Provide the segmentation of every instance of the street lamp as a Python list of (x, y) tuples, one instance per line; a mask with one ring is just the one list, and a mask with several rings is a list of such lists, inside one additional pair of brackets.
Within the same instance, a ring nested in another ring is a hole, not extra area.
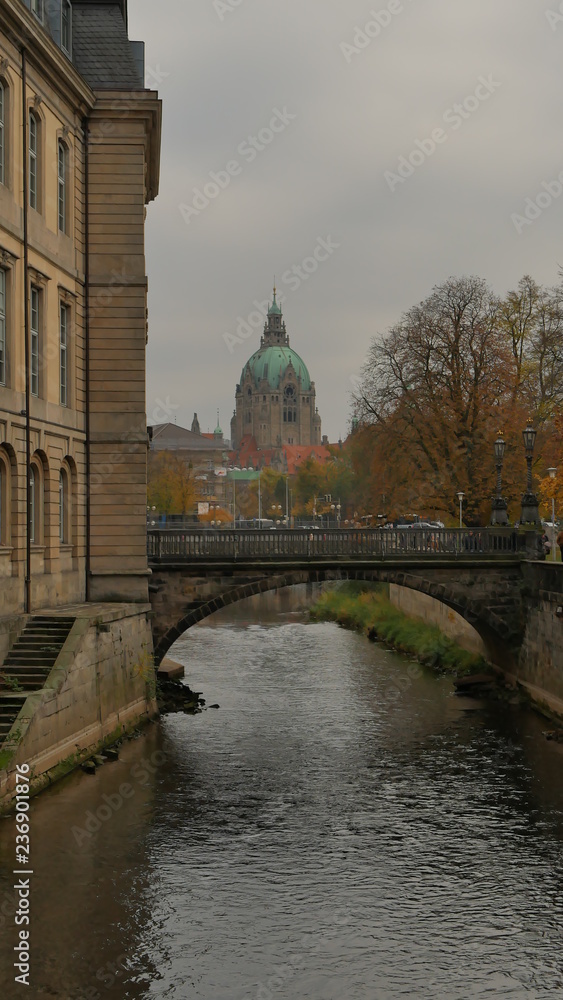
[(523, 437), (527, 466), (527, 474), (526, 493), (522, 496), (520, 524), (527, 524), (538, 525), (540, 521), (539, 515), (537, 495), (532, 491), (532, 467), (533, 453), (537, 432), (532, 426), (529, 420), (528, 425), (523, 432)]
[(457, 494), (459, 502), (459, 524), (460, 530), (462, 527), (462, 514), (463, 500), (465, 495), (464, 492), (460, 491)]
[(341, 527), (340, 526), (340, 517), (341, 505), (339, 501), (337, 504), (331, 504), (331, 510), (335, 516), (335, 523), (337, 528)]
[(502, 496), (502, 467), (506, 444), (503, 438), (502, 432), (499, 431), (497, 438), (494, 444), (494, 451), (496, 463), (497, 476), (496, 493), (492, 506), (491, 525), (508, 525), (507, 502)]
[[(551, 546), (552, 552), (552, 558), (554, 562), (556, 559), (556, 544), (555, 521), (555, 493), (553, 493), (552, 498), (552, 542)], [(557, 467), (551, 467), (547, 470), (551, 479), (555, 480), (557, 472)]]

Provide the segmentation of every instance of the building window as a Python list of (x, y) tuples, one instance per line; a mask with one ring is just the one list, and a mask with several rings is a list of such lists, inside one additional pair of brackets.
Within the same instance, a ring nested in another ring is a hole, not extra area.
[(6, 89), (4, 83), (0, 80), (0, 184), (6, 184), (5, 154), (6, 122)]
[(60, 305), (60, 403), (63, 407), (68, 405), (68, 347), (69, 307), (62, 303)]
[(69, 538), (68, 529), (68, 477), (65, 469), (61, 469), (59, 477), (59, 538), (61, 543), (66, 544)]
[(43, 23), (43, 0), (31, 0), (31, 10), (34, 15)]
[(29, 514), (29, 524), (30, 542), (35, 543), (38, 537), (38, 526), (37, 522), (38, 508), (38, 477), (35, 467), (31, 466), (29, 472), (30, 495)]
[(68, 150), (64, 142), (59, 140), (58, 145), (58, 227), (60, 232), (67, 233), (67, 227), (68, 164)]
[(247, 424), (252, 422), (252, 415), (250, 411), (247, 411), (245, 415), (245, 421)]
[(39, 210), (39, 124), (36, 115), (30, 111), (29, 118), (29, 204), (32, 209)]
[(5, 270), (0, 269), (0, 385), (6, 385), (6, 274)]
[(39, 348), (40, 326), (40, 290), (32, 286), (31, 291), (31, 307), (30, 311), (31, 315), (30, 332), (31, 339), (30, 348), (30, 356), (31, 394), (35, 396), (39, 396)]
[(0, 545), (6, 544), (7, 530), (6, 520), (7, 504), (7, 478), (5, 465), (0, 455)]
[(66, 53), (70, 55), (71, 51), (71, 5), (70, 0), (62, 0), (61, 15), (61, 46)]

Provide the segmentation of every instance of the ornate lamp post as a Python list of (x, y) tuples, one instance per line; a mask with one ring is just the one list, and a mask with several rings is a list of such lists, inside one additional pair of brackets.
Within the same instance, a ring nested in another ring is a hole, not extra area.
[[(552, 559), (556, 561), (556, 537), (555, 514), (555, 496), (553, 493), (552, 498), (552, 534), (551, 545)], [(557, 467), (550, 467), (547, 471), (551, 479), (555, 480), (557, 472)]]
[(505, 449), (505, 442), (500, 431), (494, 445), (494, 450), (496, 462), (497, 477), (496, 494), (492, 506), (491, 525), (508, 525), (507, 502), (501, 495), (502, 480), (502, 468)]
[(532, 466), (533, 454), (537, 431), (531, 427), (530, 420), (527, 427), (523, 432), (523, 438), (525, 449), (527, 468), (527, 476), (526, 493), (522, 496), (520, 524), (524, 524), (539, 525), (540, 521), (537, 496), (532, 489)]
[(460, 491), (457, 494), (459, 502), (459, 524), (460, 530), (462, 527), (462, 516), (463, 500), (465, 495), (464, 492)]

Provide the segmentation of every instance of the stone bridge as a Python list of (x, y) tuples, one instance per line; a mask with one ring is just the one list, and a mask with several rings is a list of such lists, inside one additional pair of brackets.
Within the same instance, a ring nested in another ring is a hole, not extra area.
[(148, 539), (149, 565), (152, 571), (150, 587), (156, 663), (160, 663), (167, 650), (187, 629), (223, 607), (256, 594), (301, 583), (347, 580), (393, 583), (432, 596), (463, 616), (480, 633), (492, 662), (514, 671), (526, 632), (528, 611), (526, 565), (538, 557), (538, 535), (534, 532), (517, 532), (510, 529), (447, 530), (405, 529), (308, 531), (282, 530), (173, 530), (150, 531)]

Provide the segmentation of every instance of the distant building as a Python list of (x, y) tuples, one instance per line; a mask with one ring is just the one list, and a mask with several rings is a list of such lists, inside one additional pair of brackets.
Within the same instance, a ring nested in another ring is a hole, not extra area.
[(191, 431), (172, 422), (156, 425), (151, 428), (152, 439), (149, 450), (154, 453), (169, 451), (179, 456), (188, 465), (192, 465), (198, 496), (202, 499), (208, 499), (220, 502), (225, 499), (226, 485), (226, 472), (230, 442), (225, 440), (218, 420), (214, 433), (200, 433), (197, 415), (195, 412)]
[(126, 0), (7, 0), (0, 9), (0, 616), (86, 600), (147, 601), (145, 356), (147, 328), (144, 228), (146, 205), (157, 196), (159, 177), (161, 106), (156, 94), (145, 87), (143, 43), (128, 40)]
[(269, 308), (260, 347), (245, 364), (235, 395), (236, 407), (231, 423), (232, 448), (237, 452), (244, 439), (253, 438), (259, 449), (279, 449), (285, 446), (322, 446), (321, 418), (316, 407), (315, 385), (303, 360), (290, 346), (282, 311), (276, 300), (276, 288)]

